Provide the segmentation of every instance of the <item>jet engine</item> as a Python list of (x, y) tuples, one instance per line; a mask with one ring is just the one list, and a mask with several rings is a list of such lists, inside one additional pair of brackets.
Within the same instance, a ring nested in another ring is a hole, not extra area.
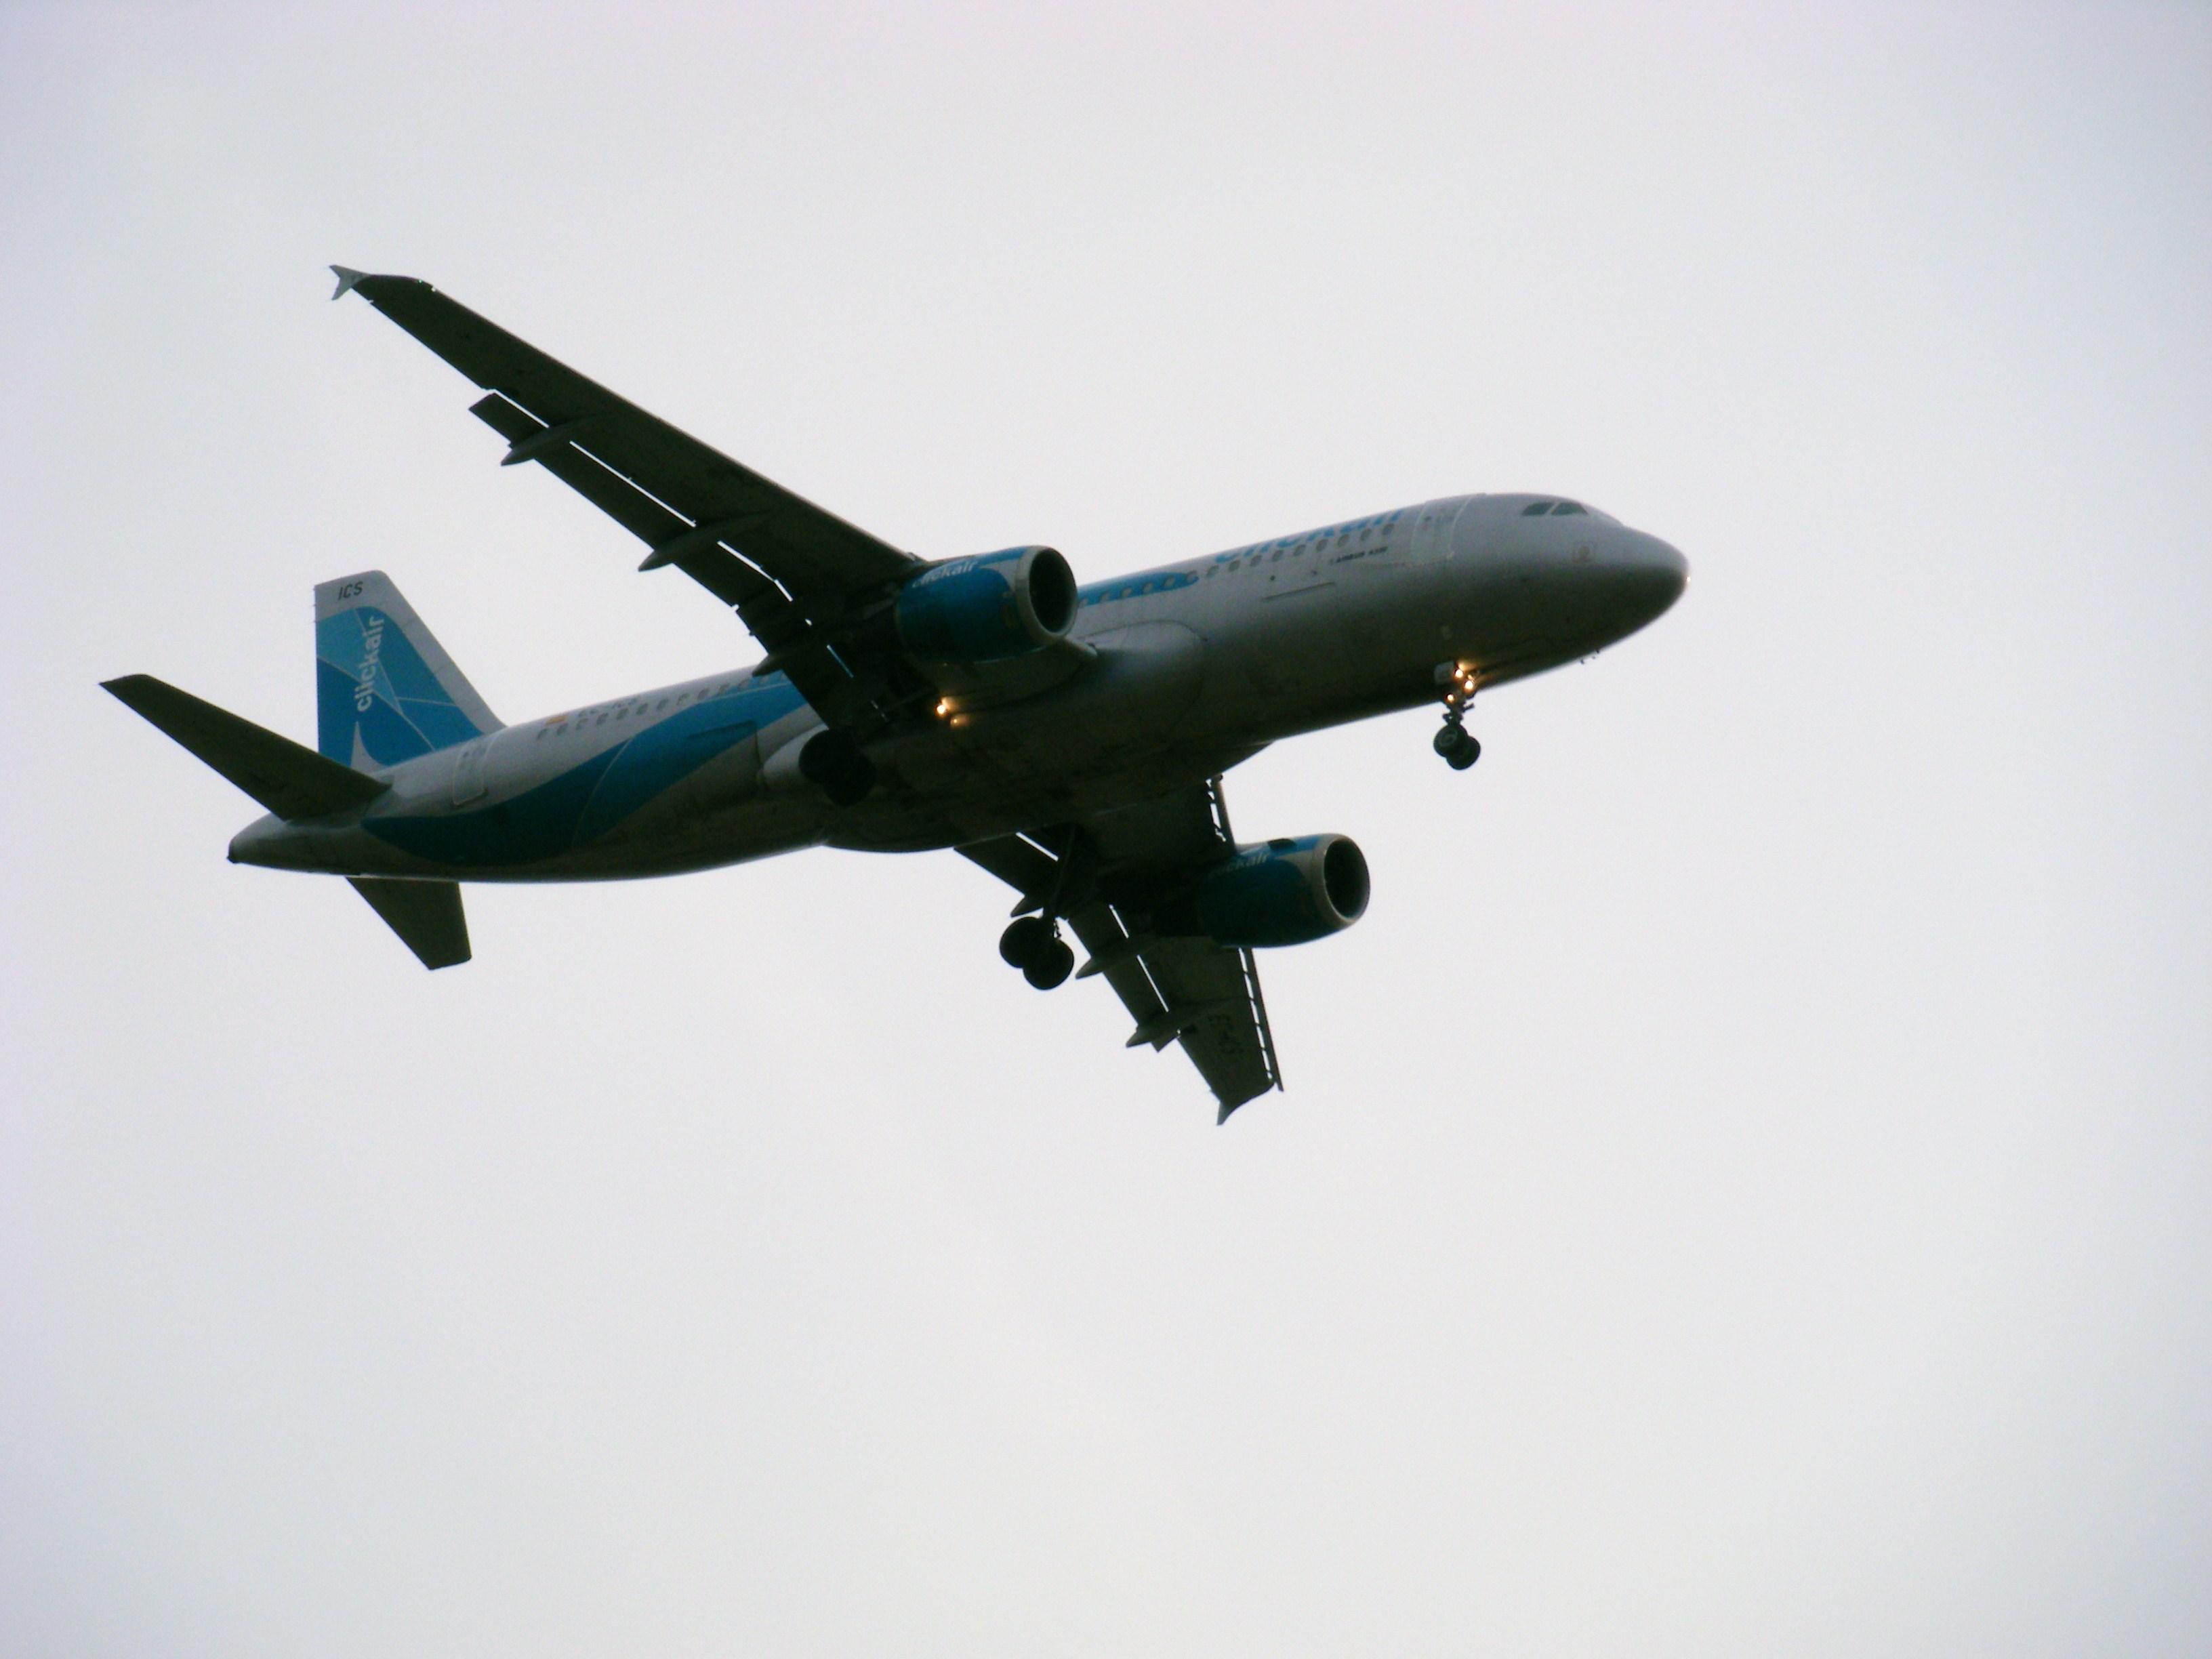
[(852, 805), (865, 799), (873, 788), (877, 775), (874, 765), (847, 734), (819, 727), (786, 742), (771, 754), (760, 770), (760, 787), (770, 794), (801, 794), (817, 791), (838, 806)]
[(1322, 834), (1240, 847), (1231, 858), (1202, 874), (1190, 893), (1197, 930), (1222, 945), (1237, 948), (1279, 946), (1309, 942), (1351, 926), (1364, 914), (1370, 895), (1370, 876), (1364, 856), (1353, 841), (1341, 835)]
[(898, 594), (893, 615), (902, 647), (921, 662), (973, 665), (1021, 655), (1061, 641), (1073, 622), (1077, 607), (1076, 584), (1065, 556), (1050, 547), (1029, 546), (939, 562), (907, 583)]

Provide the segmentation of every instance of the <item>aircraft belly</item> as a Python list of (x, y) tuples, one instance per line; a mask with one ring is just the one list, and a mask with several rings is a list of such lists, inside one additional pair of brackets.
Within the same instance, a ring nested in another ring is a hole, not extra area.
[(671, 799), (620, 835), (611, 835), (540, 857), (503, 859), (495, 854), (448, 860), (414, 854), (358, 826), (319, 837), (317, 867), (337, 874), (429, 877), (471, 881), (514, 883), (632, 878), (680, 873), (757, 860), (820, 843), (824, 814), (810, 803), (757, 796), (707, 806)]
[(1328, 581), (1265, 593), (1216, 639), (1219, 671), (1209, 678), (1204, 705), (1188, 724), (1210, 734), (1239, 732), (1266, 740), (1417, 703), (1431, 695), (1433, 664), (1450, 655), (1449, 644), (1437, 645), (1432, 580), (1425, 573), (1394, 564), (1366, 567)]
[(926, 777), (935, 769), (941, 782), (959, 784), (940, 769), (953, 753), (976, 762), (1000, 777), (1028, 783), (1117, 769), (1168, 745), (1179, 722), (1199, 698), (1206, 672), (1206, 646), (1197, 631), (1177, 621), (1139, 623), (1085, 639), (1100, 654), (1087, 672), (1061, 688), (1019, 703), (953, 717), (945, 728), (951, 750), (917, 745), (914, 765)]

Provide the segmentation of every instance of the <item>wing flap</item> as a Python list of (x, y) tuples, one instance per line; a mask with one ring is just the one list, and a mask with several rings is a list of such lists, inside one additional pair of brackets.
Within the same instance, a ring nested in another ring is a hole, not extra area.
[[(648, 564), (674, 563), (734, 608), (779, 592), (776, 583), (723, 548), (714, 532), (732, 529), (727, 524), (697, 525), (672, 510), (633, 481), (613, 471), (574, 438), (528, 453), (521, 459), (534, 459), (653, 549)], [(510, 441), (510, 457), (542, 437), (589, 423), (573, 423), (567, 428), (549, 427), (495, 392), (472, 405), (470, 411)]]
[[(766, 521), (763, 512), (694, 524), (584, 447), (582, 438), (597, 424), (587, 421), (571, 423), (585, 430), (576, 438), (527, 454), (653, 548), (641, 569), (673, 564), (739, 613), (740, 618), (804, 696), (833, 726), (846, 726), (866, 716), (867, 701), (846, 666), (814, 632), (805, 614), (780, 583), (724, 544)], [(509, 440), (511, 453), (555, 431), (497, 392), (471, 405), (471, 412)]]
[(1095, 902), (1073, 911), (1066, 919), (1094, 962), (1104, 962), (1101, 972), (1142, 1030), (1166, 1012), (1167, 1006), (1157, 991), (1139, 951), (1127, 949), (1132, 941), (1118, 915), (1106, 903)]
[(1194, 1010), (1196, 1017), (1178, 1036), (1182, 1046), (1218, 1100), (1221, 1122), (1245, 1102), (1282, 1085), (1255, 963), (1250, 951), (1233, 950), (1200, 939), (1168, 939), (1146, 947), (1142, 958), (1154, 984), (1173, 1008)]
[(1124, 912), (1093, 890), (1118, 870), (1174, 871), (1204, 864), (1232, 845), (1218, 778), (1204, 784), (1039, 835), (1064, 849), (1060, 857), (1028, 836), (1006, 836), (957, 849), (1022, 894), (1016, 914), (1036, 909), (1062, 915), (1090, 955), (1083, 976), (1103, 975), (1136, 1023), (1128, 1046), (1180, 1044), (1218, 1101), (1219, 1122), (1256, 1096), (1282, 1086), (1279, 1070), (1253, 954), (1188, 936), (1155, 937), (1131, 927)]
[[(405, 276), (344, 273), (340, 292), (356, 289), (395, 323), (477, 384), (531, 419), (526, 428), (478, 407), (477, 413), (510, 440), (510, 459), (536, 459), (652, 544), (696, 526), (737, 520), (735, 549), (793, 596), (838, 596), (901, 580), (919, 562), (651, 415), (422, 282)], [(645, 499), (636, 501), (567, 461), (580, 449)]]

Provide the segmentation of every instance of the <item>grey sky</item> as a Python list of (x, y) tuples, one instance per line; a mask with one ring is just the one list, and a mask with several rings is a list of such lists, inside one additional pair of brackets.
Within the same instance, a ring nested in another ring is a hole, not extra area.
[[(12, 809), (0, 900), (0, 1650), (11, 1655), (2198, 1655), (2212, 1648), (2211, 825), (2212, 15), (2201, 6), (1713, 9), (791, 8), (0, 8), (0, 753)], [(1450, 775), (1413, 715), (1279, 746), (1231, 777), (1242, 832), (1353, 834), (1376, 879), (1360, 927), (1262, 963), (1289, 1087), (1219, 1129), (1187, 1065), (1120, 1046), (1127, 1019), (1095, 984), (1037, 997), (994, 957), (1006, 894), (958, 859), (815, 854), (669, 883), (470, 894), (476, 962), (428, 976), (343, 886), (224, 865), (252, 805), (95, 689), (143, 670), (299, 737), (311, 731), (310, 586), (380, 566), (509, 720), (754, 658), (736, 623), (533, 468), (501, 471), (463, 380), (358, 302), (326, 306), (330, 261), (422, 276), (641, 403), (890, 540), (933, 556), (1048, 539), (1086, 579), (1453, 491), (1570, 491), (1680, 544), (1696, 578), (1674, 615), (1597, 660), (1482, 700), (1483, 764)]]

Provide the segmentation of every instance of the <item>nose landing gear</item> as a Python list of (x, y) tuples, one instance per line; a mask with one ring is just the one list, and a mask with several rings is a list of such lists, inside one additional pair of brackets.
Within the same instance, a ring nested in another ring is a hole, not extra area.
[(1021, 970), (1027, 981), (1036, 989), (1049, 990), (1063, 983), (1073, 971), (1074, 962), (1073, 949), (1059, 936), (1057, 923), (1040, 915), (1024, 915), (1010, 923), (1002, 933), (999, 948), (1003, 960)]
[(1444, 708), (1443, 726), (1432, 740), (1434, 750), (1455, 770), (1466, 770), (1480, 757), (1481, 744), (1465, 730), (1464, 720), (1480, 682), (1475, 672), (1462, 664), (1451, 663), (1438, 665), (1437, 674)]

